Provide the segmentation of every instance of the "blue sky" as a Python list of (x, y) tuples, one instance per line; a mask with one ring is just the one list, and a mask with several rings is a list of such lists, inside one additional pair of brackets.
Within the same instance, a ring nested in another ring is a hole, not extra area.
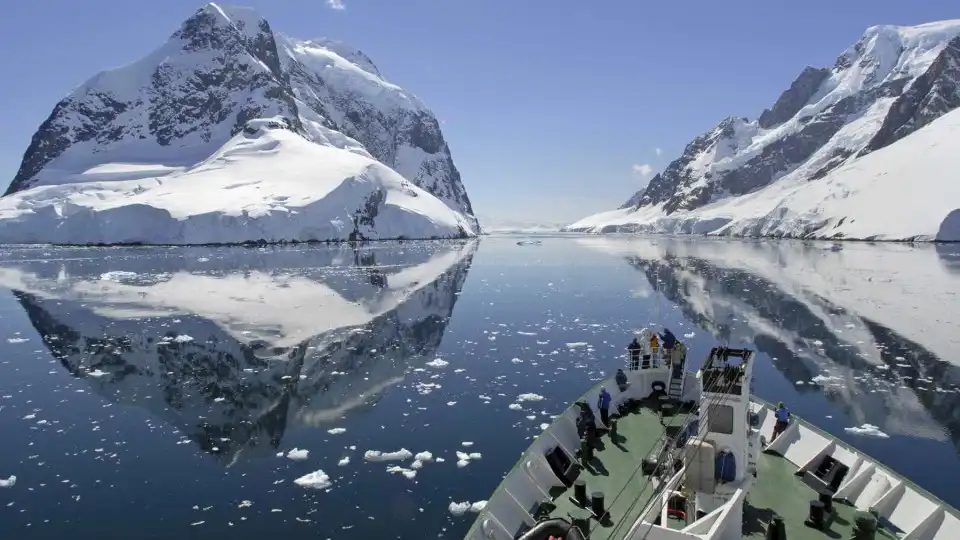
[[(914, 24), (960, 17), (960, 5), (954, 0), (841, 0), (700, 2), (621, 0), (590, 2), (566, 0), (318, 0), (239, 0), (225, 3), (253, 6), (278, 30), (299, 38), (327, 37), (348, 42), (367, 53), (387, 78), (420, 96), (442, 120), (444, 132), (478, 214), (500, 220), (567, 221), (619, 205), (681, 152), (686, 143), (728, 115), (755, 117), (778, 97), (805, 65), (827, 66), (871, 24)], [(59, 99), (97, 71), (133, 61), (161, 44), (202, 2), (191, 0), (138, 1), (134, 0), (18, 0), (5, 5), (0, 30), (5, 51), (1, 58), (0, 112), (5, 124), (0, 153), (0, 183), (5, 185), (14, 175), (31, 136)]]

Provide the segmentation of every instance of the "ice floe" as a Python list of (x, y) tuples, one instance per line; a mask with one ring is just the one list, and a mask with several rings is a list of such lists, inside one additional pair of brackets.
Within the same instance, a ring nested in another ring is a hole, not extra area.
[(432, 360), (424, 364), (428, 367), (435, 368), (442, 368), (448, 366), (449, 362), (439, 358)]
[(293, 460), (304, 460), (308, 458), (309, 450), (295, 448), (291, 450), (286, 454), (286, 458)]
[(16, 484), (17, 476), (12, 475), (5, 479), (0, 478), (0, 488), (7, 488), (12, 487)]
[(400, 461), (409, 459), (413, 457), (413, 453), (403, 447), (400, 450), (392, 452), (384, 452), (376, 450), (369, 450), (365, 452), (364, 459), (368, 461)]
[(400, 473), (405, 477), (412, 480), (416, 477), (417, 471), (398, 466), (391, 466), (387, 467), (387, 473)]
[(332, 428), (326, 431), (330, 434), (335, 435), (344, 433), (347, 429), (340, 427), (336, 427), (338, 428)]
[(481, 512), (486, 507), (487, 501), (477, 501), (472, 503), (468, 502), (450, 502), (448, 508), (450, 513), (455, 516), (461, 516), (468, 512), (477, 513)]
[(331, 487), (332, 483), (330, 477), (322, 470), (317, 470), (294, 480), (296, 484), (304, 487), (316, 489), (323, 489)]
[(852, 434), (886, 439), (890, 437), (877, 426), (866, 423), (858, 427), (848, 427), (844, 428), (847, 432)]

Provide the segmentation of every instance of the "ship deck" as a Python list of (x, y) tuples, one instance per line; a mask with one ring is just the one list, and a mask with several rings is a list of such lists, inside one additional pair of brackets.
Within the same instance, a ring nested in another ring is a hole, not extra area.
[[(579, 478), (585, 480), (588, 497), (597, 490), (604, 494), (609, 518), (602, 521), (591, 519), (589, 539), (596, 540), (622, 538), (649, 502), (654, 490), (652, 483), (639, 469), (641, 461), (655, 450), (663, 434), (669, 430), (672, 437), (682, 423), (685, 413), (663, 418), (646, 404), (641, 408), (618, 419), (618, 435), (614, 441), (608, 432), (601, 437), (601, 448), (594, 451), (594, 459), (581, 472)], [(810, 500), (817, 500), (817, 493), (794, 474), (798, 467), (780, 455), (761, 453), (757, 463), (758, 473), (756, 481), (744, 502), (743, 539), (765, 539), (767, 526), (775, 514), (783, 518), (787, 537), (792, 540), (822, 540), (852, 537), (857, 509), (837, 500), (825, 531), (817, 530), (804, 524), (808, 514)], [(550, 493), (554, 507), (549, 516), (572, 521), (578, 512), (584, 513), (573, 500), (574, 487), (560, 488)], [(882, 529), (877, 532), (876, 540), (894, 540), (896, 536)], [(670, 520), (668, 526), (679, 529), (687, 525), (681, 521)]]

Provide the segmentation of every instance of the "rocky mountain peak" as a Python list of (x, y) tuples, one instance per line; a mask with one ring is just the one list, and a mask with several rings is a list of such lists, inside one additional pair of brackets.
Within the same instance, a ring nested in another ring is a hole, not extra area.
[[(284, 119), (287, 127), (315, 144), (333, 146), (378, 160), (472, 220), (473, 210), (435, 116), (416, 96), (385, 80), (368, 55), (341, 42), (320, 38), (304, 41), (275, 34), (269, 23), (253, 10), (209, 3), (190, 15), (161, 47), (132, 64), (97, 74), (59, 102), (34, 135), (6, 195), (37, 186), (120, 179), (91, 171), (110, 163), (138, 164), (145, 171), (142, 177), (155, 177), (189, 169), (205, 160), (255, 119)], [(122, 180), (138, 179), (135, 174), (126, 173)]]
[(806, 66), (770, 108), (763, 111), (755, 121), (730, 116), (686, 145), (684, 152), (620, 208), (659, 206), (666, 215), (693, 210), (724, 198), (744, 195), (788, 176), (799, 181), (820, 178), (849, 160), (889, 145), (960, 105), (960, 21), (942, 21), (912, 27), (876, 26), (867, 29), (859, 41), (841, 55), (832, 69)]

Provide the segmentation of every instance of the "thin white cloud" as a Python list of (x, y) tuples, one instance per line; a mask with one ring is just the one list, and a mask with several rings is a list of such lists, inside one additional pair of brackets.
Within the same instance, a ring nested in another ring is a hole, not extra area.
[(662, 150), (662, 149), (658, 147), (654, 149), (656, 156), (661, 156), (663, 151)]
[(345, 5), (343, 0), (326, 0), (327, 5), (332, 9), (337, 10), (345, 10)]
[(652, 175), (654, 168), (649, 164), (643, 163), (645, 164), (633, 164), (631, 167), (632, 173), (642, 178), (646, 178)]

